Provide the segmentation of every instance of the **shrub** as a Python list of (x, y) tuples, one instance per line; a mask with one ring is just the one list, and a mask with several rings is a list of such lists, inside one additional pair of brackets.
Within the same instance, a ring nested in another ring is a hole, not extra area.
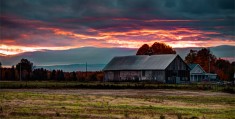
[(165, 119), (165, 116), (164, 115), (160, 115), (160, 119)]
[(129, 118), (129, 114), (127, 110), (125, 110), (124, 115), (125, 118)]
[(56, 112), (56, 116), (58, 116), (59, 118), (60, 114), (59, 112), (58, 112)]
[(177, 117), (178, 119), (182, 119), (182, 115), (179, 113), (178, 112)]

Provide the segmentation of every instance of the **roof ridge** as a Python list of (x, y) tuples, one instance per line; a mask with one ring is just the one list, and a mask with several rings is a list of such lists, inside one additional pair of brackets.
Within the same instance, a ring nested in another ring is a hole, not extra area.
[(152, 69), (165, 69), (177, 56), (181, 57), (177, 54), (163, 54), (161, 55), (150, 55), (152, 56), (146, 55), (141, 55), (123, 56), (119, 56), (115, 57), (105, 66), (104, 70), (116, 70), (135, 69), (145, 69), (143, 70)]

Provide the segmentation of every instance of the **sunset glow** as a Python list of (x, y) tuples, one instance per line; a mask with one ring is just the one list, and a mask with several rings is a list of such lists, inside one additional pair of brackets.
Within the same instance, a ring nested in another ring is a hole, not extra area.
[[(231, 40), (226, 40), (218, 38), (211, 38), (206, 35), (221, 35), (217, 32), (207, 32), (198, 30), (183, 28), (176, 28), (173, 30), (142, 29), (138, 30), (133, 30), (122, 32), (117, 32), (109, 31), (105, 32), (93, 29), (86, 30), (89, 32), (96, 34), (94, 35), (84, 34), (62, 29), (56, 28), (39, 27), (35, 30), (42, 31), (46, 31), (51, 34), (47, 34), (43, 38), (46, 42), (41, 45), (35, 46), (37, 44), (23, 44), (17, 45), (16, 40), (2, 39), (3, 42), (0, 45), (0, 53), (3, 55), (15, 55), (19, 53), (26, 52), (30, 52), (42, 50), (63, 50), (71, 48), (90, 46), (99, 47), (120, 47), (133, 48), (137, 48), (144, 44), (148, 44), (150, 45), (157, 41), (166, 43), (174, 48), (185, 47), (208, 47), (222, 45), (230, 44), (231, 45), (235, 45), (235, 42)], [(30, 41), (30, 39), (40, 38), (43, 37), (37, 34), (31, 34), (23, 33), (19, 34), (20, 40), (26, 40)], [(53, 42), (62, 42), (65, 40), (70, 39), (70, 44), (63, 46), (57, 46), (49, 41), (54, 38), (59, 40)], [(205, 43), (203, 39), (210, 39), (209, 43)], [(81, 44), (75, 42), (83, 42)], [(49, 45), (48, 48), (44, 46)], [(48, 40), (48, 45), (47, 43)]]
[[(203, 14), (196, 14), (194, 9), (185, 9), (182, 2), (176, 3), (179, 5), (172, 8), (167, 6), (167, 1), (153, 1), (153, 5), (147, 2), (143, 2), (142, 4), (146, 4), (149, 8), (143, 8), (134, 2), (132, 7), (117, 1), (114, 3), (111, 1), (106, 4), (102, 4), (94, 1), (94, 4), (88, 3), (83, 3), (87, 7), (83, 8), (82, 6), (74, 8), (72, 4), (81, 4), (75, 1), (71, 2), (66, 2), (63, 4), (50, 2), (49, 7), (44, 7), (43, 4), (35, 4), (32, 2), (23, 2), (31, 8), (24, 8), (19, 1), (15, 1), (13, 5), (9, 1), (4, 1), (1, 7), (0, 21), (1, 21), (0, 27), (1, 31), (0, 38), (0, 55), (4, 56), (9, 55), (16, 55), (25, 52), (31, 52), (45, 50), (63, 50), (72, 48), (87, 47), (101, 47), (110, 48), (114, 47), (135, 48), (139, 48), (142, 44), (147, 44), (151, 45), (155, 42), (163, 42), (175, 48), (198, 47), (210, 47), (222, 45), (231, 45), (235, 46), (234, 26), (234, 14), (232, 14), (234, 9), (229, 8), (225, 10), (223, 7), (217, 6), (219, 8), (211, 8), (215, 13), (210, 13), (205, 10)], [(219, 13), (214, 9), (220, 9)], [(204, 3), (209, 6), (211, 4)], [(139, 14), (133, 13), (134, 11)], [(28, 11), (26, 15), (25, 11)]]

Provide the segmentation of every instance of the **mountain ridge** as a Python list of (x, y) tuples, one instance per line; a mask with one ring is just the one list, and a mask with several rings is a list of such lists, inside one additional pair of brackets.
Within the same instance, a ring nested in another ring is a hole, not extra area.
[[(0, 62), (1, 62), (3, 66), (8, 66), (15, 65), (23, 58), (25, 58), (32, 62), (37, 66), (53, 65), (74, 64), (83, 64), (87, 62), (89, 64), (106, 64), (115, 56), (120, 56), (135, 55), (137, 51), (137, 49), (129, 48), (107, 48), (87, 47), (83, 47), (81, 48), (76, 48), (65, 50), (47, 50), (31, 52), (27, 52), (12, 56), (0, 56)], [(227, 45), (222, 45), (220, 46), (210, 47), (210, 49), (214, 55), (218, 58), (227, 58), (232, 60), (230, 61), (235, 61), (235, 46)], [(184, 59), (187, 54), (189, 53), (190, 49), (199, 50), (203, 47), (191, 47), (189, 48), (174, 48), (179, 55)]]

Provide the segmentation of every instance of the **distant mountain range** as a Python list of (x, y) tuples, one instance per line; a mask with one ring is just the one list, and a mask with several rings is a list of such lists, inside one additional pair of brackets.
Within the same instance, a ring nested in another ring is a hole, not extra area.
[[(88, 64), (88, 71), (97, 71), (102, 69), (113, 57), (118, 56), (134, 55), (137, 51), (137, 49), (124, 48), (107, 48), (85, 47), (81, 47), (83, 48), (78, 48), (66, 50), (48, 50), (32, 52), (27, 52), (16, 55), (10, 56), (0, 56), (0, 61), (3, 65), (4, 66), (8, 66), (15, 65), (23, 58), (25, 58), (33, 62), (36, 67), (36, 68), (57, 69), (61, 69), (65, 71), (85, 71), (85, 67), (86, 61)], [(215, 56), (219, 58), (225, 58), (231, 61), (235, 61), (235, 46), (223, 45), (221, 46), (211, 47), (210, 49)], [(184, 59), (187, 54), (189, 53), (190, 49), (199, 50), (202, 48), (174, 48), (179, 55)]]

